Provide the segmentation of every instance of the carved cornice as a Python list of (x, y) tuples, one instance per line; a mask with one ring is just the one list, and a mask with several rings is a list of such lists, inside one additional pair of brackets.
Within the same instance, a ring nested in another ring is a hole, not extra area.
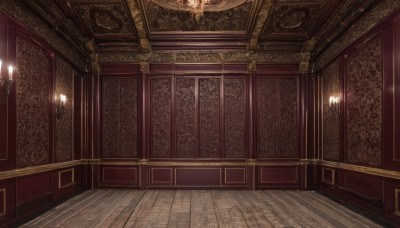
[(142, 62), (147, 61), (151, 63), (155, 62), (194, 63), (208, 63), (212, 62), (217, 63), (224, 63), (249, 62), (254, 60), (260, 63), (267, 63), (298, 64), (302, 59), (301, 53), (291, 52), (259, 52), (255, 53), (241, 52), (208, 52), (179, 52), (157, 53), (142, 54), (138, 53), (101, 53), (99, 56), (99, 63), (132, 62)]
[(315, 65), (317, 71), (326, 66), (327, 64), (335, 58), (355, 41), (364, 35), (368, 33), (368, 31), (400, 7), (400, 0), (387, 0), (383, 1), (380, 1), (376, 6), (366, 13), (361, 17), (343, 34), (322, 53), (318, 58)]
[(251, 50), (256, 51), (258, 44), (258, 40), (263, 30), (264, 25), (267, 19), (270, 14), (273, 4), (274, 1), (272, 0), (265, 0), (259, 13), (257, 19), (255, 26), (251, 34), (251, 36), (249, 40), (249, 48), (247, 49)]
[(134, 22), (134, 24), (140, 40), (140, 48), (142, 52), (147, 53), (151, 51), (151, 46), (149, 40), (148, 40), (146, 31), (145, 27), (144, 16), (140, 10), (138, 5), (136, 1), (134, 0), (126, 0), (129, 9)]
[(59, 52), (61, 53), (77, 67), (82, 71), (86, 68), (86, 64), (85, 57), (81, 55), (74, 51), (74, 49), (69, 46), (68, 43), (61, 38), (46, 24), (31, 12), (24, 7), (15, 0), (0, 0), (0, 8), (7, 12), (21, 22), (35, 33), (42, 38)]

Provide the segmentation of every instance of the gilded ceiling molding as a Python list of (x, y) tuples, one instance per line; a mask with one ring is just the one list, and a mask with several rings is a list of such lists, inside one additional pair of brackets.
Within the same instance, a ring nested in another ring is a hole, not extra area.
[(386, 17), (392, 13), (400, 7), (400, 0), (386, 0), (379, 2), (376, 6), (366, 13), (361, 17), (343, 34), (333, 43), (331, 44), (329, 48), (324, 51), (318, 58), (315, 65), (317, 70), (319, 70), (326, 66), (329, 62), (335, 58), (349, 46), (358, 39), (364, 35), (377, 24)]
[(258, 44), (258, 40), (260, 36), (263, 31), (263, 28), (273, 6), (273, 0), (265, 0), (259, 13), (257, 17), (257, 20), (254, 28), (251, 34), (251, 36), (249, 40), (249, 44), (248, 49), (254, 51), (258, 50), (257, 49)]
[(308, 73), (310, 68), (309, 67), (310, 65), (311, 53), (315, 46), (316, 42), (316, 38), (314, 37), (311, 38), (304, 42), (303, 52), (301, 54), (302, 58), (301, 62), (299, 64), (299, 72), (302, 73)]
[(177, 52), (155, 53), (143, 54), (131, 52), (127, 52), (123, 53), (99, 53), (99, 63), (118, 62), (145, 62), (147, 61), (151, 63), (157, 62), (189, 63), (209, 63), (213, 62), (218, 63), (232, 63), (256, 61), (259, 63), (296, 64), (300, 63), (303, 59), (301, 53), (293, 52), (260, 52), (256, 53), (240, 52)]
[(140, 41), (140, 49), (143, 53), (147, 53), (151, 52), (151, 46), (149, 40), (148, 40), (146, 31), (145, 27), (144, 16), (140, 10), (136, 0), (126, 0), (127, 4), (132, 16)]
[(149, 74), (150, 72), (149, 62), (140, 62), (140, 72), (144, 74)]
[(257, 62), (255, 60), (251, 60), (253, 61), (248, 62), (247, 67), (247, 71), (250, 73), (252, 73), (256, 72), (257, 66)]
[[(317, 31), (314, 37), (318, 37), (318, 42), (314, 50), (314, 54), (317, 55), (328, 45), (343, 32), (343, 30), (355, 21), (375, 0), (366, 0), (362, 1), (356, 0), (346, 0), (335, 16), (327, 24)], [(352, 9), (358, 9), (355, 11)]]
[(86, 68), (86, 64), (85, 57), (77, 53), (46, 24), (40, 19), (15, 0), (0, 0), (0, 8), (7, 12), (21, 22), (31, 30), (35, 33), (42, 38), (59, 52), (61, 53), (69, 60), (78, 68), (82, 71)]

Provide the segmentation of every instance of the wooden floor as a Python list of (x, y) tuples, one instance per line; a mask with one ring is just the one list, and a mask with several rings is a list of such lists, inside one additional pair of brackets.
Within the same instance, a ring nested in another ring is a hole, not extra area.
[(381, 226), (322, 195), (315, 192), (297, 191), (279, 191), (275, 190), (261, 191), (189, 190), (180, 190), (176, 191), (168, 190), (152, 191), (128, 190), (92, 190), (83, 193), (22, 226), (24, 227), (158, 227), (287, 227), (381, 227)]

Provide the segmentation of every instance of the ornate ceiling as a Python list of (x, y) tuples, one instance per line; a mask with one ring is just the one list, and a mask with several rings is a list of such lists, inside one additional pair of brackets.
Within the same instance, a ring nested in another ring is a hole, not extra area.
[(257, 52), (275, 51), (305, 53), (309, 56), (317, 56), (339, 36), (352, 25), (355, 20), (379, 1), (375, 0), (226, 0), (211, 0), (205, 7), (205, 12), (201, 15), (195, 15), (174, 0), (18, 0), (46, 22), (50, 26), (65, 39), (75, 46), (79, 51), (87, 55), (93, 52), (118, 52), (135, 51), (148, 53), (153, 52), (162, 52), (168, 50), (232, 50), (252, 53)]

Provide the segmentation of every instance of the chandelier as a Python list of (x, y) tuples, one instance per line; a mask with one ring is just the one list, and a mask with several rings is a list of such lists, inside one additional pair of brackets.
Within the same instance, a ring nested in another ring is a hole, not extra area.
[(199, 20), (203, 14), (203, 12), (215, 12), (224, 11), (238, 6), (247, 1), (254, 1), (252, 0), (149, 0), (154, 3), (164, 8), (181, 11), (186, 11), (190, 12), (195, 16), (196, 20)]
[(179, 3), (180, 7), (185, 7), (185, 6), (189, 7), (191, 11), (193, 14), (201, 16), (203, 14), (205, 7), (205, 5), (210, 3), (211, 0), (175, 0)]

